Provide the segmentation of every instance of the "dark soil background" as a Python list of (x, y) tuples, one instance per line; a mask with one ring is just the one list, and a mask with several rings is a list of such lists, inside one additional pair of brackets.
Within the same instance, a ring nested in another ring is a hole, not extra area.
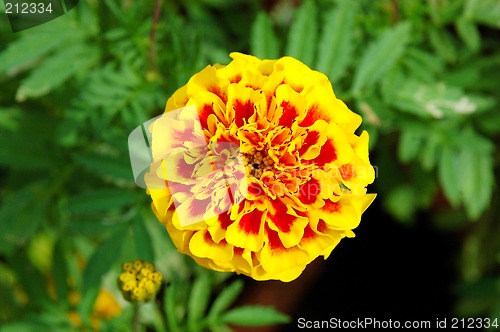
[(361, 224), (355, 229), (356, 237), (352, 239), (343, 239), (327, 260), (318, 259), (308, 266), (303, 275), (291, 283), (271, 282), (258, 282), (248, 279), (243, 301), (247, 304), (258, 303), (272, 305), (290, 314), (294, 318), (291, 323), (280, 328), (252, 329), (241, 329), (241, 331), (291, 331), (300, 330), (297, 325), (299, 317), (308, 320), (328, 320), (332, 318), (347, 320), (369, 317), (381, 320), (429, 320), (434, 323), (439, 318), (453, 316), (453, 305), (455, 301), (453, 289), (457, 276), (456, 263), (460, 250), (459, 241), (453, 233), (436, 232), (426, 220), (426, 215), (420, 215), (414, 226), (405, 226), (392, 219), (381, 210), (378, 199), (363, 215)]

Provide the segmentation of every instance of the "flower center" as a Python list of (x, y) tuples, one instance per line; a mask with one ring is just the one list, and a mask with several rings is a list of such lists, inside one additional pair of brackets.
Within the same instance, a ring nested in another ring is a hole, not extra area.
[(258, 150), (253, 147), (249, 152), (243, 155), (243, 160), (248, 174), (256, 178), (260, 178), (262, 176), (263, 172), (267, 170), (271, 170), (274, 162), (270, 156), (262, 150)]

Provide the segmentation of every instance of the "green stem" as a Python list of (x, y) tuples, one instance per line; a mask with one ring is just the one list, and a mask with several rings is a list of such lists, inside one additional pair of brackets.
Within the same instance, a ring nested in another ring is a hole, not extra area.
[(132, 332), (139, 332), (141, 331), (140, 326), (140, 322), (139, 315), (140, 317), (139, 310), (139, 304), (137, 303), (133, 303), (133, 307), (132, 326)]

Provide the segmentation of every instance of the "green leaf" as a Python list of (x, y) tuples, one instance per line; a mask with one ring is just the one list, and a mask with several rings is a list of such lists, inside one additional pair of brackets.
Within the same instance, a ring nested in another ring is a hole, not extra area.
[(420, 153), (420, 157), (422, 168), (426, 171), (431, 171), (435, 167), (437, 160), (442, 137), (440, 135), (436, 130), (432, 130), (427, 136), (427, 138), (425, 142), (425, 146), (421, 149)]
[(15, 131), (8, 131), (0, 130), (0, 134), (2, 137), (2, 144), (0, 144), (0, 165), (9, 167), (15, 170), (22, 170), (30, 174), (34, 171), (45, 171), (59, 169), (61, 168), (59, 152), (52, 144), (54, 128), (57, 120), (40, 112), (28, 112), (24, 111), (20, 117)]
[(461, 152), (460, 156), (461, 160), (461, 177), (462, 175), (461, 187), (463, 194), (464, 204), (468, 217), (472, 219), (477, 219), (481, 214), (489, 205), (491, 200), (494, 182), (493, 167), (493, 159), (491, 152), (474, 149), (469, 147), (464, 147)]
[(273, 29), (272, 22), (269, 17), (265, 12), (259, 12), (252, 26), (251, 31), (250, 43), (251, 45), (251, 54), (258, 57), (262, 59), (274, 59), (278, 58), (280, 54), (279, 49), (279, 42)]
[(123, 227), (110, 236), (95, 250), (88, 263), (83, 275), (83, 293), (92, 288), (100, 288), (101, 278), (110, 268), (118, 263), (117, 261), (121, 254), (124, 239), (127, 235), (127, 228)]
[(214, 319), (222, 314), (226, 310), (230, 307), (230, 306), (236, 299), (243, 289), (244, 283), (242, 279), (238, 279), (229, 285), (230, 286), (225, 287), (215, 300), (210, 309), (208, 316), (212, 319)]
[(312, 67), (314, 63), (315, 52), (317, 45), (317, 39), (318, 29), (317, 20), (318, 22), (317, 8), (314, 0), (306, 0), (302, 6), (297, 10), (295, 20), (290, 28), (290, 31), (288, 37), (288, 42), (285, 54), (294, 57), (303, 62), (308, 66)]
[(72, 159), (73, 159), (75, 163), (94, 173), (105, 177), (109, 177), (116, 180), (124, 180), (133, 181), (133, 176), (130, 167), (130, 162), (128, 159), (120, 158), (115, 158), (109, 155), (105, 155), (94, 153), (89, 154), (75, 154)]
[(495, 28), (500, 28), (500, 1), (496, 0), (467, 0), (465, 8), (465, 15), (466, 17), (484, 24), (489, 25)]
[(68, 46), (63, 50), (56, 53), (43, 62), (33, 70), (27, 78), (23, 80), (16, 94), (16, 101), (22, 102), (29, 98), (39, 97), (45, 95), (61, 85), (77, 73), (85, 70), (93, 65), (98, 58), (98, 52), (96, 48), (87, 46), (86, 44), (78, 44)]
[(458, 151), (450, 147), (445, 146), (440, 154), (440, 158), (438, 166), (438, 172), (439, 180), (442, 186), (444, 192), (449, 202), (455, 207), (460, 203), (461, 199), (461, 190), (460, 186), (461, 178), (463, 175), (461, 171), (461, 167)]
[(213, 325), (215, 326), (211, 326), (210, 329), (213, 332), (233, 332), (233, 329), (226, 325)]
[(128, 190), (112, 189), (97, 189), (80, 194), (69, 199), (66, 206), (67, 211), (74, 214), (91, 213), (103, 211), (108, 211), (114, 209), (122, 208), (138, 200), (138, 196), (133, 192)]
[(49, 300), (45, 279), (41, 272), (33, 265), (26, 254), (26, 252), (22, 250), (17, 250), (12, 256), (9, 263), (16, 275), (17, 280), (28, 297), (34, 304), (41, 304)]
[(18, 128), (21, 114), (22, 111), (19, 108), (11, 107), (6, 108), (0, 107), (0, 129), (6, 129), (10, 131), (13, 131)]
[(68, 268), (66, 259), (65, 254), (66, 252), (63, 240), (59, 240), (56, 244), (54, 248), (53, 255), (53, 262), (52, 273), (54, 280), (58, 301), (64, 303), (68, 300), (69, 289), (68, 282)]
[(36, 232), (47, 217), (47, 199), (44, 195), (46, 191), (46, 182), (42, 183), (36, 183), (20, 189), (4, 197), (0, 206), (0, 253), (9, 253), (17, 246), (24, 245)]
[(441, 58), (447, 62), (452, 63), (456, 61), (457, 57), (457, 52), (454, 43), (454, 38), (447, 32), (443, 29), (436, 28), (432, 26), (429, 30), (429, 39), (434, 49)]
[(38, 60), (50, 52), (71, 41), (81, 39), (84, 31), (75, 29), (71, 29), (65, 28), (57, 30), (57, 38), (54, 38), (54, 32), (39, 30), (37, 31), (31, 30), (20, 38), (10, 43), (6, 50), (0, 53), (0, 75), (5, 74), (8, 76), (15, 76), (20, 72), (36, 65)]
[(256, 306), (241, 306), (225, 313), (222, 317), (222, 322), (239, 326), (246, 326), (253, 327), (278, 324), (285, 324), (291, 321), (289, 316), (278, 311), (274, 307)]
[(455, 23), (457, 31), (459, 35), (466, 45), (471, 51), (476, 52), (480, 49), (480, 45), (481, 37), (476, 24), (472, 21), (461, 16)]
[(393, 188), (390, 192), (386, 197), (384, 201), (384, 206), (395, 218), (404, 223), (410, 223), (417, 207), (417, 199), (415, 190), (412, 185), (404, 184), (397, 187)]
[(61, 326), (56, 326), (47, 322), (45, 322), (40, 319), (32, 319), (30, 320), (25, 320), (12, 323), (4, 325), (0, 327), (0, 332), (36, 332), (43, 331), (64, 332), (69, 332), (73, 329), (69, 326), (65, 326), (60, 322), (59, 322)]
[(181, 332), (180, 323), (178, 319), (178, 314), (177, 316), (178, 311), (177, 309), (180, 304), (177, 300), (176, 295), (176, 291), (177, 287), (175, 283), (172, 283), (166, 288), (165, 293), (164, 301), (166, 317), (167, 321), (168, 329), (171, 332)]
[(90, 285), (89, 288), (84, 290), (81, 302), (78, 303), (77, 308), (78, 313), (82, 319), (82, 321), (88, 325), (90, 322), (93, 311), (94, 305), (100, 289), (100, 283), (98, 284)]
[(340, 2), (338, 7), (332, 9), (326, 16), (326, 22), (323, 27), (320, 39), (318, 53), (317, 70), (326, 74), (332, 82), (339, 80), (345, 72), (346, 69), (352, 59), (353, 46), (354, 20), (357, 11), (357, 7), (353, 1), (348, 1), (344, 0)]
[(363, 89), (371, 86), (378, 82), (383, 76), (391, 70), (403, 54), (410, 37), (411, 30), (409, 22), (402, 22), (397, 25), (388, 29), (373, 42), (369, 45), (367, 50), (363, 55), (356, 70), (351, 91), (356, 95)]
[(209, 272), (203, 271), (195, 280), (192, 287), (189, 298), (188, 303), (188, 323), (192, 326), (196, 323), (203, 318), (207, 308), (211, 293), (212, 287), (211, 279)]
[(135, 240), (135, 242), (138, 258), (151, 262), (155, 261), (153, 245), (150, 234), (144, 224), (145, 221), (137, 218), (133, 225), (133, 229)]
[(448, 85), (444, 83), (430, 84), (426, 84), (411, 80), (407, 80), (400, 87), (398, 91), (389, 102), (401, 111), (410, 113), (422, 118), (427, 119), (431, 118), (438, 119), (449, 117), (465, 116), (491, 108), (494, 104), (494, 100), (487, 97), (472, 95), (465, 95), (460, 88)]
[(400, 140), (398, 147), (398, 155), (400, 160), (404, 163), (408, 163), (416, 158), (420, 150), (421, 145), (425, 140), (427, 133), (426, 128), (421, 128), (420, 126), (412, 125), (408, 125), (403, 127), (402, 127)]

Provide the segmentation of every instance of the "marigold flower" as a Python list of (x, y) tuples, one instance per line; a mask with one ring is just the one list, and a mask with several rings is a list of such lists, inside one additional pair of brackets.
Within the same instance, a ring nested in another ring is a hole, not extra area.
[(178, 250), (191, 256), (200, 265), (219, 271), (232, 271), (250, 276), (257, 280), (275, 279), (289, 281), (297, 278), (308, 264), (319, 256), (327, 257), (343, 237), (354, 237), (353, 229), (358, 226), (362, 214), (376, 196), (366, 193), (366, 186), (374, 181), (374, 170), (368, 158), (368, 133), (354, 134), (362, 119), (337, 98), (327, 77), (289, 56), (276, 60), (263, 60), (239, 53), (231, 53), (232, 61), (226, 66), (208, 66), (191, 78), (187, 84), (176, 91), (167, 102), (165, 114), (175, 114), (167, 120), (159, 118), (151, 125), (153, 161), (145, 178), (155, 214), (165, 226)]
[(129, 301), (137, 302), (150, 300), (156, 295), (161, 285), (162, 275), (157, 271), (155, 269), (153, 264), (139, 260), (136, 260), (132, 262), (127, 262), (122, 265), (122, 271), (117, 280), (119, 287), (125, 299)]

